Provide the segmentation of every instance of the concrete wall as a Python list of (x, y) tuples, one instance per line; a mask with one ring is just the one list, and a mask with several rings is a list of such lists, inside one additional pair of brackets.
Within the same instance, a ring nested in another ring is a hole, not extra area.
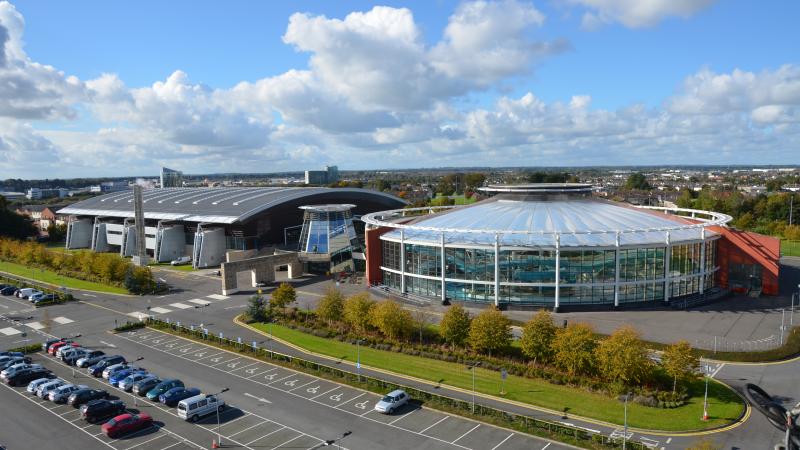
[(95, 223), (94, 226), (93, 233), (92, 250), (96, 252), (106, 252), (110, 250), (107, 240), (107, 236), (106, 225), (108, 224), (102, 223)]
[(298, 259), (296, 253), (282, 253), (273, 255), (263, 256), (235, 261), (225, 262), (221, 264), (222, 288), (222, 295), (228, 295), (239, 291), (238, 287), (237, 278), (238, 273), (247, 271), (251, 272), (253, 288), (258, 283), (269, 283), (275, 281), (275, 269), (280, 266), (289, 265), (288, 278), (293, 278), (302, 275), (302, 265)]
[(68, 224), (66, 246), (67, 249), (77, 249), (90, 248), (92, 241), (93, 222), (92, 219), (85, 218), (71, 220)]
[(186, 256), (191, 255), (191, 251), (185, 253), (186, 248), (184, 227), (181, 225), (169, 225), (161, 228), (157, 231), (160, 235), (157, 239), (158, 244), (157, 259), (158, 262), (170, 262), (182, 256)]
[(105, 223), (106, 237), (106, 242), (110, 245), (122, 246), (122, 241), (123, 225), (119, 224)]
[(193, 258), (193, 263), (195, 268), (204, 268), (217, 266), (224, 262), (226, 250), (226, 245), (225, 230), (222, 228), (211, 228), (209, 229), (204, 229), (197, 233), (195, 239), (195, 248)]

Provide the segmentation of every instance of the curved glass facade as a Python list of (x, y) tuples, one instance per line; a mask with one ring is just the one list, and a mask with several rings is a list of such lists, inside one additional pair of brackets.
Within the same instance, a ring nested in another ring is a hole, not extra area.
[[(460, 301), (549, 306), (576, 304), (614, 304), (662, 302), (667, 299), (696, 294), (714, 287), (715, 256), (715, 238), (708, 238), (704, 241), (682, 243), (678, 242), (669, 246), (635, 248), (625, 247), (606, 249), (582, 248), (541, 249), (493, 248), (469, 248), (442, 246), (403, 243), (382, 239), (382, 264), (383, 284), (390, 288), (426, 297), (441, 298), (443, 281), (446, 298)], [(497, 285), (500, 291), (495, 295)]]

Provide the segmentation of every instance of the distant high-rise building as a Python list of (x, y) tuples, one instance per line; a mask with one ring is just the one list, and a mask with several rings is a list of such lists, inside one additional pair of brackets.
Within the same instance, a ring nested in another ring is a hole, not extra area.
[(160, 182), (161, 188), (178, 187), (183, 187), (183, 175), (181, 171), (176, 170), (163, 167), (161, 167)]
[(339, 181), (338, 166), (325, 166), (325, 170), (313, 171), (305, 171), (305, 184), (321, 185), (335, 183)]

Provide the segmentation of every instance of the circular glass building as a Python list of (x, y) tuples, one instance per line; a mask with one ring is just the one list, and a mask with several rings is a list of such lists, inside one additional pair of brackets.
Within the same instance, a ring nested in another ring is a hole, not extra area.
[(537, 184), (529, 185), (490, 186), (480, 189), (491, 198), (467, 206), (394, 210), (368, 214), (361, 218), (367, 225), (367, 267), (379, 267), (381, 283), (390, 290), (435, 299), (527, 306), (603, 305), (614, 306), (660, 302), (706, 293), (715, 287), (715, 244), (720, 235), (708, 228), (726, 224), (732, 217), (712, 212), (672, 208), (639, 207), (600, 199), (593, 196), (591, 186), (584, 184)]

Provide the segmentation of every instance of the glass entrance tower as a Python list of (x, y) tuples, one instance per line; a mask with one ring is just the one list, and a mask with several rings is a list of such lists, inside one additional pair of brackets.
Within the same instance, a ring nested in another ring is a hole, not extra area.
[(305, 211), (299, 246), (299, 259), (308, 263), (310, 271), (338, 272), (354, 270), (353, 253), (362, 251), (353, 223), (352, 210), (356, 205), (348, 204), (329, 204), (325, 205), (309, 205), (299, 207)]

